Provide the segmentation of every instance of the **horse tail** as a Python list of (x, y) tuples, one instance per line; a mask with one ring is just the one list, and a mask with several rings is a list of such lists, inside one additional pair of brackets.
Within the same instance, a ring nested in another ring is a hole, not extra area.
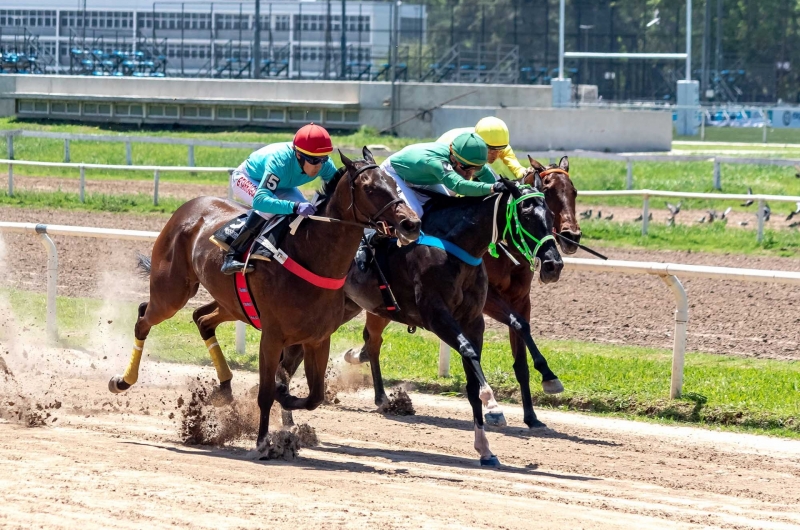
[(151, 271), (151, 258), (147, 256), (137, 252), (136, 260), (137, 258), (137, 268), (140, 269), (140, 275), (145, 278), (149, 278)]

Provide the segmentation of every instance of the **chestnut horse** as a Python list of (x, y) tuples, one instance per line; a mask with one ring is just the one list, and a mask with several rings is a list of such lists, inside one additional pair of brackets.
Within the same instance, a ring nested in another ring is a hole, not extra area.
[[(252, 297), (259, 310), (262, 329), (259, 358), (259, 393), (260, 423), (256, 447), (261, 455), (267, 455), (269, 412), (276, 397), (285, 409), (315, 409), (324, 398), (324, 378), (329, 357), (330, 337), (344, 318), (345, 297), (343, 288), (323, 288), (315, 286), (291, 272), (274, 259), (270, 262), (257, 262), (254, 272), (247, 274)], [(245, 207), (230, 201), (202, 196), (185, 203), (171, 217), (154, 244), (150, 270), (150, 300), (140, 305), (135, 330), (135, 345), (130, 363), (124, 375), (112, 377), (108, 388), (113, 392), (122, 392), (136, 382), (144, 342), (153, 326), (173, 316), (195, 295), (201, 283), (213, 298), (213, 302), (195, 310), (194, 319), (214, 361), (220, 381), (229, 385), (232, 375), (215, 338), (215, 330), (220, 323), (228, 321), (249, 321), (238, 303), (233, 280), (220, 272), (224, 254), (209, 239), (224, 223), (244, 212)], [(393, 181), (375, 163), (369, 150), (363, 149), (364, 160), (353, 162), (341, 154), (344, 166), (324, 187), (318, 215), (346, 221), (342, 223), (306, 222), (294, 236), (288, 235), (281, 245), (283, 251), (298, 264), (319, 276), (343, 280), (347, 274), (366, 225), (375, 226), (380, 221), (391, 226), (402, 243), (415, 241), (420, 235), (420, 220), (398, 195)], [(276, 394), (276, 375), (283, 347), (302, 344), (305, 352), (305, 371), (310, 390), (307, 398), (296, 398), (286, 391)]]

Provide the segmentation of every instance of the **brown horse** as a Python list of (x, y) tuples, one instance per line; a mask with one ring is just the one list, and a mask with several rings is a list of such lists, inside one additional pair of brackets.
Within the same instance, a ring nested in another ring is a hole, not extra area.
[[(483, 312), (487, 315), (509, 327), (509, 336), (514, 363), (513, 368), (520, 387), (525, 423), (531, 428), (545, 426), (537, 418), (533, 408), (530, 386), (530, 375), (526, 354), (526, 346), (530, 351), (535, 369), (542, 374), (542, 386), (545, 393), (553, 394), (563, 391), (563, 386), (549, 367), (546, 360), (536, 346), (530, 331), (531, 300), (530, 295), (534, 274), (519, 252), (512, 247), (511, 252), (520, 264), (515, 264), (503, 253), (496, 259), (485, 260), (489, 284), (486, 301)], [(578, 193), (569, 176), (569, 157), (563, 156), (558, 165), (552, 164), (547, 168), (529, 156), (532, 171), (522, 180), (527, 184), (533, 184), (536, 171), (541, 175), (546, 202), (554, 217), (554, 232), (576, 243), (580, 241), (581, 233), (575, 212), (575, 201)], [(562, 238), (557, 238), (563, 254), (574, 254), (578, 247)]]
[[(150, 300), (140, 305), (135, 330), (135, 345), (130, 363), (124, 375), (112, 377), (108, 388), (113, 392), (122, 392), (136, 382), (143, 346), (151, 328), (176, 314), (197, 291), (201, 283), (215, 300), (194, 312), (194, 320), (211, 354), (221, 382), (230, 385), (231, 373), (215, 338), (215, 327), (226, 321), (248, 321), (238, 302), (232, 279), (219, 272), (224, 255), (209, 239), (224, 223), (245, 211), (245, 207), (230, 201), (202, 196), (188, 202), (176, 211), (162, 230), (154, 245), (150, 270)], [(258, 452), (266, 456), (269, 413), (276, 396), (276, 374), (283, 347), (302, 343), (306, 354), (305, 370), (310, 390), (307, 398), (282, 395), (281, 404), (288, 409), (315, 409), (324, 398), (324, 378), (329, 355), (330, 337), (344, 318), (344, 289), (323, 289), (309, 283), (274, 261), (258, 263), (248, 278), (254, 302), (259, 309), (262, 328), (259, 361), (260, 382), (258, 400), (261, 413), (257, 445)], [(341, 154), (344, 166), (322, 191), (323, 200), (318, 209), (319, 215), (346, 221), (352, 224), (307, 221), (294, 236), (288, 235), (281, 245), (283, 251), (296, 262), (318, 276), (343, 279), (347, 274), (366, 225), (375, 226), (380, 220), (393, 227), (401, 243), (415, 241), (420, 235), (420, 220), (398, 195), (394, 183), (375, 163), (369, 150), (363, 148), (364, 160), (353, 162)]]

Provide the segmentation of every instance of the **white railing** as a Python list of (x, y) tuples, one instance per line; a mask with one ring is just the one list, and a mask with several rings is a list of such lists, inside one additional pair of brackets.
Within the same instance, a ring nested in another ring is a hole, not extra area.
[[(58, 256), (57, 249), (50, 235), (94, 238), (115, 239), (154, 242), (158, 236), (159, 232), (131, 230), (125, 230), (57, 225), (50, 225), (31, 223), (7, 222), (0, 222), (0, 232), (13, 233), (34, 234), (38, 235), (48, 254), (47, 270), (46, 332), (49, 340), (55, 343), (58, 339), (56, 306), (58, 267)], [(246, 326), (244, 322), (236, 321), (236, 351), (241, 354), (245, 354), (245, 338)]]
[[(682, 389), (688, 315), (688, 302), (685, 290), (676, 275), (684, 277), (800, 285), (800, 272), (793, 272), (713, 267), (660, 263), (564, 258), (567, 270), (632, 274), (648, 274), (660, 277), (673, 292), (676, 302), (674, 344), (670, 394), (673, 399), (679, 397)], [(0, 232), (38, 234), (48, 253), (46, 329), (50, 340), (57, 340), (56, 305), (58, 263), (57, 250), (50, 235), (121, 239), (153, 242), (159, 236), (157, 232), (140, 231), (10, 222), (0, 222)], [(449, 348), (444, 344), (440, 349), (439, 372), (442, 377), (449, 373)], [(243, 322), (236, 322), (236, 352), (244, 353), (244, 336), (246, 327)]]
[(191, 167), (195, 166), (195, 155), (194, 148), (197, 146), (223, 148), (248, 149), (258, 149), (264, 146), (264, 143), (250, 142), (225, 142), (190, 138), (168, 137), (130, 136), (101, 135), (21, 130), (7, 130), (0, 133), (6, 137), (8, 159), (14, 159), (14, 137), (27, 137), (64, 140), (64, 162), (70, 162), (70, 141), (88, 141), (118, 143), (125, 143), (126, 165), (132, 165), (132, 143), (138, 143), (180, 145), (187, 145), (187, 165)]
[(642, 225), (642, 235), (648, 235), (649, 217), (649, 197), (660, 197), (713, 200), (727, 201), (731, 200), (735, 201), (748, 200), (758, 201), (757, 216), (757, 240), (760, 244), (763, 240), (765, 218), (764, 213), (766, 201), (800, 203), (800, 196), (790, 196), (755, 194), (725, 194), (648, 190), (587, 190), (579, 192), (579, 197), (606, 196), (641, 196), (643, 200)]
[[(794, 272), (686, 265), (678, 264), (571, 258), (564, 257), (565, 270), (606, 273), (610, 272), (639, 275), (644, 274), (657, 276), (672, 290), (676, 303), (670, 398), (680, 398), (682, 390), (688, 318), (688, 299), (682, 284), (676, 275), (686, 278), (699, 278), (723, 280), (800, 285), (800, 272)], [(450, 348), (441, 341), (439, 353), (439, 375), (443, 377), (449, 375)]]
[(609, 160), (627, 163), (626, 189), (632, 190), (634, 185), (634, 162), (706, 162), (713, 163), (712, 181), (713, 189), (722, 190), (722, 171), (721, 164), (758, 165), (767, 166), (792, 167), (800, 165), (800, 159), (778, 158), (735, 157), (712, 154), (694, 155), (681, 155), (634, 153), (608, 153), (578, 150), (570, 151), (551, 151), (533, 152), (529, 155), (535, 159), (549, 159), (551, 163), (555, 163), (560, 157), (566, 155), (572, 157), (599, 160)]
[[(206, 147), (248, 149), (254, 150), (263, 147), (264, 143), (252, 142), (226, 142), (191, 138), (169, 137), (127, 136), (99, 135), (21, 130), (0, 131), (0, 136), (6, 136), (7, 152), (7, 159), (14, 159), (14, 136), (64, 140), (64, 163), (70, 163), (70, 141), (91, 141), (124, 143), (126, 148), (126, 164), (132, 167), (132, 143), (140, 143), (178, 145), (187, 145), (187, 167), (199, 172), (202, 168), (195, 168), (195, 147)], [(626, 183), (627, 189), (633, 189), (634, 181), (633, 163), (638, 162), (713, 162), (712, 182), (715, 189), (721, 190), (721, 164), (735, 164), (785, 166), (800, 165), (800, 159), (756, 158), (751, 157), (745, 158), (716, 155), (677, 155), (637, 153), (608, 153), (582, 150), (564, 151), (551, 150), (530, 153), (532, 157), (539, 159), (546, 158), (553, 161), (564, 155), (599, 160), (609, 160), (627, 163), (627, 176)], [(122, 169), (124, 166), (102, 166), (103, 169)]]
[[(0, 164), (8, 164), (8, 196), (14, 196), (14, 175), (13, 170), (14, 166), (54, 167), (79, 169), (80, 173), (79, 182), (79, 199), (81, 203), (85, 202), (85, 190), (86, 186), (85, 169), (94, 169), (123, 170), (132, 171), (152, 171), (154, 184), (153, 191), (153, 204), (158, 206), (160, 172), (189, 172), (228, 173), (234, 168), (214, 167), (157, 166), (142, 165), (134, 166), (98, 164), (70, 163), (34, 161), (25, 161), (6, 159), (0, 159)], [(228, 198), (232, 198), (232, 190), (228, 182)]]

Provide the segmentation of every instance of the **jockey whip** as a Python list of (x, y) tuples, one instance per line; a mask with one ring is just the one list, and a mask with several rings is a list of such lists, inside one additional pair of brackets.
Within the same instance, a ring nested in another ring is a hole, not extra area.
[(577, 246), (583, 250), (603, 260), (608, 260), (608, 258), (602, 254), (589, 248), (566, 237), (558, 233), (554, 229), (553, 233), (555, 236), (567, 242), (573, 244)]

